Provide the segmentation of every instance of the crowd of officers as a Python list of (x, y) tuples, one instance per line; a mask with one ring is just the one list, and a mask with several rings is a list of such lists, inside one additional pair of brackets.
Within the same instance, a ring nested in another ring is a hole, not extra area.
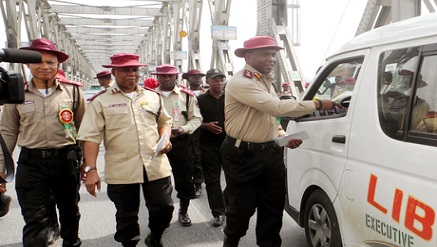
[[(280, 100), (273, 86), (271, 72), (275, 63), (275, 53), (281, 49), (270, 36), (257, 36), (244, 43), (244, 47), (236, 50), (234, 55), (245, 59), (247, 65), (225, 85), (226, 75), (214, 68), (204, 73), (198, 70), (191, 70), (181, 74), (174, 65), (164, 64), (157, 66), (152, 78), (146, 79), (144, 88), (138, 86), (141, 64), (137, 54), (121, 53), (110, 56), (111, 63), (102, 66), (109, 69), (98, 73), (96, 77), (104, 88), (86, 104), (79, 84), (57, 76), (61, 63), (68, 59), (68, 55), (56, 49), (51, 40), (37, 39), (24, 49), (38, 51), (43, 55), (40, 63), (28, 64), (32, 77), (25, 87), (25, 103), (4, 105), (0, 130), (11, 153), (17, 144), (20, 148), (16, 177), (16, 192), (25, 224), (23, 231), (23, 246), (46, 246), (54, 242), (50, 238), (50, 229), (58, 219), (51, 204), (55, 204), (59, 211), (60, 233), (64, 247), (81, 246), (82, 242), (79, 236), (79, 191), (82, 181), (90, 195), (96, 196), (101, 186), (101, 178), (96, 166), (101, 142), (105, 148), (105, 160), (104, 179), (108, 186), (107, 193), (116, 208), (116, 231), (113, 239), (125, 246), (136, 246), (140, 240), (138, 217), (141, 191), (148, 207), (150, 232), (145, 241), (146, 246), (163, 247), (162, 237), (172, 218), (174, 207), (171, 195), (173, 191), (172, 176), (179, 201), (178, 220), (183, 227), (192, 225), (188, 212), (190, 201), (202, 195), (202, 182), (205, 186), (215, 228), (225, 224), (223, 246), (238, 246), (239, 241), (246, 233), (250, 219), (257, 208), (257, 245), (262, 246), (281, 246), (281, 240), (279, 236), (285, 199), (285, 175), (281, 148), (274, 144), (273, 139), (285, 134), (276, 117), (303, 115), (318, 110), (333, 109), (334, 103), (328, 100), (300, 101), (293, 99)], [(286, 146), (290, 148), (298, 148), (302, 140), (292, 138)], [(220, 176), (223, 169), (226, 180), (226, 190), (221, 189)], [(188, 82), (187, 88), (178, 83), (179, 73)], [(4, 162), (0, 162), (0, 176), (5, 176)], [(6, 184), (0, 184), (2, 197), (6, 191)], [(289, 93), (284, 86), (283, 94)], [(204, 76), (208, 90), (204, 87)]]

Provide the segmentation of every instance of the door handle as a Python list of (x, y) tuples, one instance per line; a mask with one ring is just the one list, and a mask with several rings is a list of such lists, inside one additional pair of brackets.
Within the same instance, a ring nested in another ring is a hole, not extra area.
[(339, 143), (343, 143), (343, 145), (346, 141), (346, 137), (343, 135), (337, 135), (332, 138), (332, 142)]

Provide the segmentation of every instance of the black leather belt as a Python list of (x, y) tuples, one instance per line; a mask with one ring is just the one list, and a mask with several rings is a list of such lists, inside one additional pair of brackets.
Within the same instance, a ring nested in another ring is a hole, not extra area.
[(24, 147), (22, 147), (22, 152), (24, 152), (30, 155), (31, 156), (41, 158), (54, 158), (67, 156), (68, 153), (72, 150), (73, 146), (74, 145), (69, 145), (59, 149), (31, 149)]
[(232, 137), (228, 136), (226, 136), (224, 142), (226, 142), (228, 144), (235, 146), (235, 147), (250, 150), (263, 149), (271, 145), (275, 145), (274, 141), (265, 142), (261, 143), (248, 142), (236, 139)]

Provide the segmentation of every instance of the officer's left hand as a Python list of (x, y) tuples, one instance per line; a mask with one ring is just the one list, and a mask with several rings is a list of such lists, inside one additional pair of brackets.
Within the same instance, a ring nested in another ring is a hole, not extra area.
[(159, 154), (162, 154), (170, 152), (172, 148), (172, 143), (169, 141), (167, 141), (166, 146), (161, 150)]
[(92, 170), (87, 173), (85, 181), (85, 186), (88, 192), (89, 193), (95, 197), (97, 196), (96, 191), (96, 186), (98, 191), (100, 191), (101, 187), (101, 180), (97, 172), (97, 170)]
[(171, 133), (172, 137), (176, 137), (181, 135), (184, 134), (184, 129), (181, 127), (174, 127), (176, 128), (172, 128), (172, 132)]
[(302, 144), (303, 141), (300, 139), (290, 139), (288, 142), (287, 147), (293, 149), (297, 148), (298, 147)]

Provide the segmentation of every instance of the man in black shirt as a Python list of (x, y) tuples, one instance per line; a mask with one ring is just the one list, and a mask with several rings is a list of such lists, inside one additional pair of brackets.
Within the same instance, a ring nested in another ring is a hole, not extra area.
[(220, 147), (226, 135), (224, 128), (224, 84), (226, 76), (220, 71), (216, 69), (212, 69), (206, 72), (206, 81), (209, 86), (209, 90), (198, 97), (198, 101), (203, 120), (200, 130), (200, 136), (199, 140), (201, 153), (201, 160), (205, 181), (209, 205), (214, 218), (212, 224), (215, 227), (221, 226), (224, 221), (225, 209), (223, 195), (220, 182), (221, 167), (220, 156)]

